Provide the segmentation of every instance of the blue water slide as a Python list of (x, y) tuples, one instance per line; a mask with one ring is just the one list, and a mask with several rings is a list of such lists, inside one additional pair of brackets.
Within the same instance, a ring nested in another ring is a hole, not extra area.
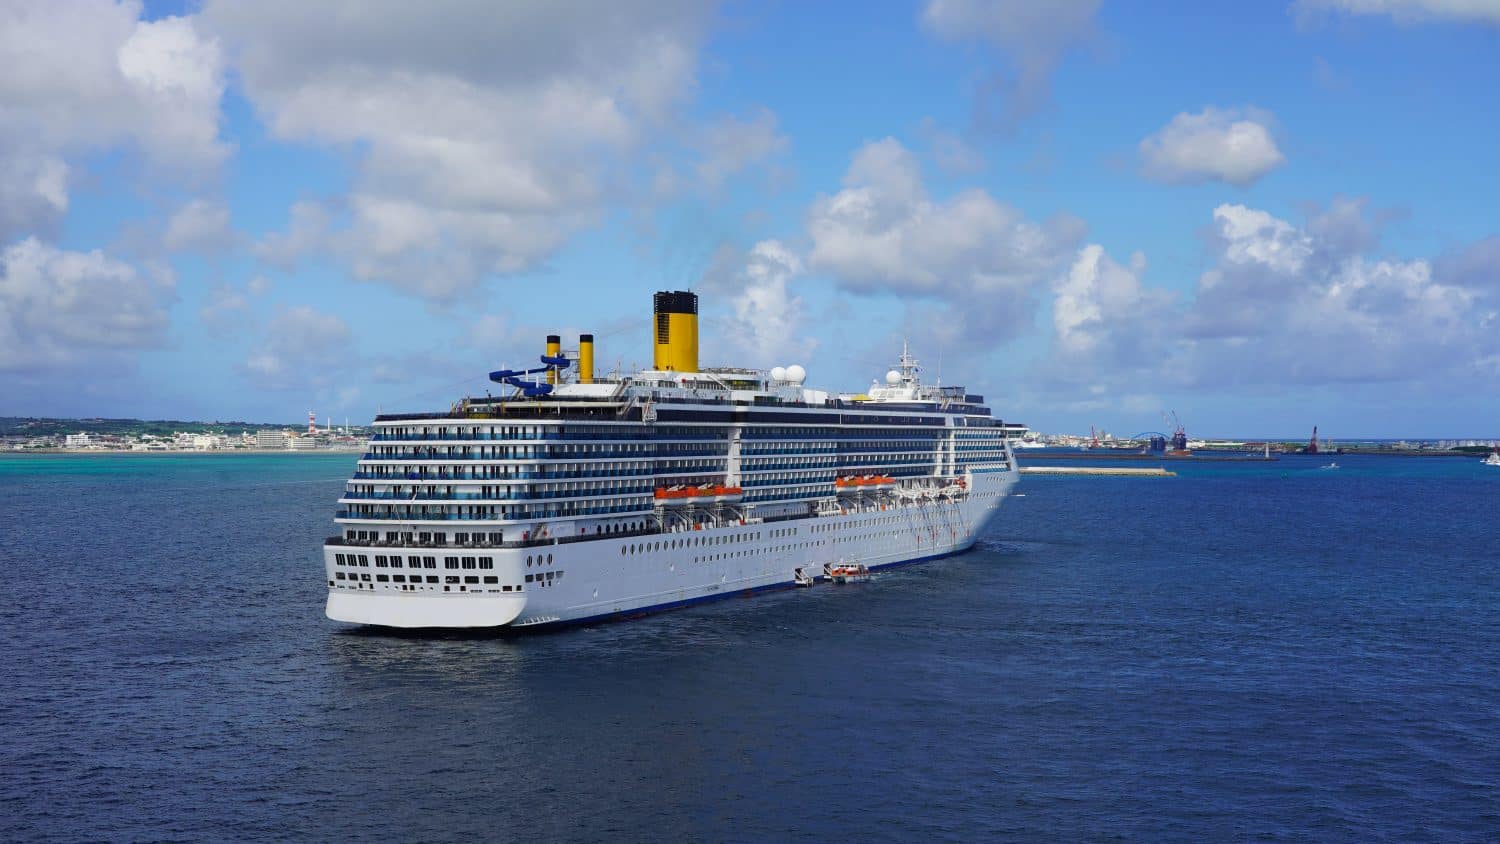
[(539, 382), (522, 380), (522, 376), (539, 374), (565, 368), (571, 364), (570, 360), (563, 356), (553, 356), (541, 355), (540, 360), (544, 365), (540, 367), (522, 370), (503, 369), (489, 372), (489, 379), (495, 382), (507, 384), (521, 390), (523, 394), (529, 397), (543, 396), (553, 392), (553, 385)]

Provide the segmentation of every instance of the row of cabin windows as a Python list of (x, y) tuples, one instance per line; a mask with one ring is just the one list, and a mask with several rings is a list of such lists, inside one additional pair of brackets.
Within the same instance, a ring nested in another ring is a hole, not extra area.
[(557, 426), (526, 425), (522, 426), (402, 426), (381, 428), (380, 433), (388, 437), (413, 436), (418, 437), (440, 435), (452, 437), (474, 434), (505, 437), (526, 436), (540, 432), (549, 434), (564, 433), (574, 436), (604, 438), (653, 436), (667, 438), (674, 436), (702, 436), (706, 435), (727, 436), (727, 434), (687, 426), (595, 425), (575, 425)]
[[(444, 569), (494, 569), (493, 557), (457, 556), (444, 556)], [(369, 567), (369, 555), (337, 553), (335, 557), (336, 565), (359, 566)], [(374, 565), (378, 568), (402, 568), (404, 563), (400, 555), (374, 555)], [(432, 556), (413, 556), (407, 558), (406, 565), (411, 568), (436, 568), (436, 558)]]
[[(664, 549), (669, 550), (696, 547), (707, 547), (753, 541), (759, 541), (763, 534), (761, 530), (737, 534), (713, 537), (693, 537), (621, 546), (621, 555), (630, 555), (657, 552)], [(769, 531), (771, 538), (794, 535), (798, 532), (798, 528), (784, 528)]]
[[(435, 575), (426, 575), (425, 582), (429, 584), (437, 584), (441, 581), (447, 584), (471, 584), (476, 585), (482, 582), (487, 585), (498, 585), (498, 576), (455, 576), (451, 575), (441, 578)], [(367, 573), (353, 573), (335, 572), (335, 580), (361, 581), (370, 582), (373, 577)], [(398, 574), (394, 575), (375, 574), (372, 581), (384, 583), (388, 582), (404, 584), (408, 582), (407, 576)], [(409, 583), (418, 584), (423, 583), (423, 575), (410, 575)], [(523, 591), (522, 586), (502, 585), (502, 591)]]
[[(461, 545), (472, 543), (486, 543), (497, 545), (503, 543), (503, 532), (496, 531), (487, 533), (477, 532), (470, 533), (460, 532), (453, 534), (453, 543)], [(377, 530), (352, 530), (346, 530), (345, 537), (351, 541), (377, 541), (381, 539), (381, 532)], [(448, 543), (448, 535), (444, 533), (420, 532), (416, 535), (421, 542), (443, 545)], [(412, 542), (412, 532), (385, 531), (384, 538), (386, 542)]]

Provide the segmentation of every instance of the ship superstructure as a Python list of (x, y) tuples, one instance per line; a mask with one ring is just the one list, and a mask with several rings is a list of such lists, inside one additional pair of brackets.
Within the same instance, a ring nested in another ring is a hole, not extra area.
[(444, 412), (377, 415), (370, 444), (339, 502), (340, 535), (326, 539), (327, 616), (338, 621), (407, 628), (535, 626), (657, 610), (753, 590), (791, 586), (843, 565), (872, 570), (957, 553), (972, 545), (1018, 477), (1006, 438), (1008, 426), (993, 416), (981, 397), (958, 387), (923, 385), (917, 361), (904, 349), (897, 366), (861, 394), (835, 394), (805, 387), (806, 372), (798, 365), (763, 370), (699, 367), (696, 294), (678, 291), (655, 296), (653, 368), (626, 376), (596, 377), (592, 335), (581, 335), (577, 352), (563, 353), (560, 336), (549, 336), (539, 367), (490, 373), (509, 395), (463, 399)]

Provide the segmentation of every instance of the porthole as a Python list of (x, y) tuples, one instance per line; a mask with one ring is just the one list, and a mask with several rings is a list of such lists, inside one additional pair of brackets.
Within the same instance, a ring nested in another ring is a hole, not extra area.
[(553, 561), (553, 556), (551, 553), (547, 554), (547, 565), (551, 565)]
[(528, 568), (532, 566), (533, 562), (533, 557), (529, 554), (526, 561), (526, 565)]

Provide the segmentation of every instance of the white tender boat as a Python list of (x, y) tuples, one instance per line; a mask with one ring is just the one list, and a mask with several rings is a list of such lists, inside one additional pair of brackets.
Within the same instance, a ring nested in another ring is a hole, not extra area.
[(848, 583), (868, 581), (871, 577), (870, 569), (863, 564), (842, 562), (827, 567), (827, 576), (835, 583)]

